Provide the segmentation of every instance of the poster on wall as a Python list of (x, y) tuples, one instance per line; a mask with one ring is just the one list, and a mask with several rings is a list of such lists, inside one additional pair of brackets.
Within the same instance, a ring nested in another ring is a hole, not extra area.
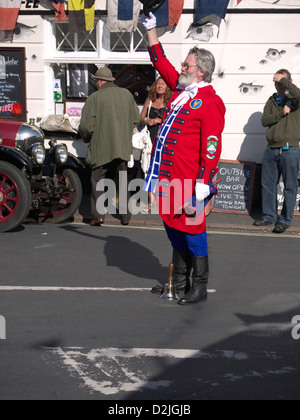
[(66, 76), (67, 78), (67, 98), (87, 98), (89, 95), (89, 85), (88, 64), (71, 64), (67, 66)]
[(17, 119), (23, 121), (27, 121), (26, 98), (26, 89), (25, 66), (25, 48), (0, 48), (0, 118), (4, 118)]

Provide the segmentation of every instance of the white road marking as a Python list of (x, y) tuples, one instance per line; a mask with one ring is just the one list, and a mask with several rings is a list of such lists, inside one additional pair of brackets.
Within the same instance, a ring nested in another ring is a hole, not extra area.
[[(281, 366), (279, 362), (282, 358), (278, 353), (267, 351), (252, 352), (248, 354), (240, 351), (228, 350), (204, 351), (184, 349), (125, 348), (102, 348), (89, 350), (81, 347), (71, 347), (67, 348), (57, 347), (40, 347), (44, 350), (57, 357), (68, 370), (73, 377), (75, 373), (83, 383), (93, 392), (98, 392), (104, 395), (113, 395), (123, 392), (140, 392), (150, 390), (158, 390), (162, 388), (177, 389), (184, 386), (186, 382), (191, 386), (195, 382), (195, 390), (199, 381), (207, 387), (226, 386), (233, 382), (239, 382), (250, 377), (258, 377), (262, 378), (273, 376), (294, 374), (298, 371), (298, 367), (285, 365)], [(219, 374), (210, 375), (208, 370), (203, 378), (203, 363), (207, 364), (211, 360), (216, 361), (227, 360), (232, 360), (231, 369), (237, 368), (238, 374), (231, 370), (227, 371), (228, 365), (224, 363), (224, 369), (220, 369)], [(181, 363), (190, 361), (194, 363), (193, 365), (185, 365), (195, 372), (195, 376), (191, 377), (191, 371), (183, 371), (177, 376), (173, 374), (179, 369)], [(268, 362), (268, 371), (257, 370), (257, 366), (262, 366), (264, 360)], [(251, 370), (251, 365), (255, 366), (256, 370)], [(161, 366), (166, 366), (165, 370), (161, 371)], [(243, 365), (244, 360), (248, 363)]]
[(56, 244), (42, 244), (44, 245), (34, 247), (34, 249), (50, 248), (55, 247), (58, 245)]
[(152, 290), (149, 288), (124, 288), (102, 287), (73, 287), (53, 286), (0, 286), (0, 291), (101, 291), (124, 292), (143, 292)]
[[(220, 359), (244, 360), (249, 358), (245, 353), (232, 351), (226, 351), (204, 352), (197, 350), (185, 350), (138, 348), (128, 349), (108, 348), (94, 349), (86, 353), (83, 348), (71, 348), (65, 349), (59, 348), (48, 348), (43, 348), (57, 355), (63, 359), (63, 363), (72, 373), (76, 372), (84, 383), (95, 392), (99, 392), (105, 395), (112, 395), (123, 391), (127, 392), (140, 391), (144, 389), (152, 389), (166, 388), (171, 386), (174, 381), (161, 379), (155, 381), (150, 379), (154, 372), (146, 372), (142, 358), (163, 358), (172, 359), (176, 362), (180, 360), (195, 359)], [(135, 371), (130, 370), (128, 359), (135, 359)], [(90, 365), (92, 365), (92, 372), (90, 372)]]
[[(125, 292), (149, 292), (152, 288), (125, 288), (103, 287), (74, 287), (52, 286), (0, 286), (0, 291), (94, 291)], [(216, 293), (216, 289), (209, 289), (207, 293)]]

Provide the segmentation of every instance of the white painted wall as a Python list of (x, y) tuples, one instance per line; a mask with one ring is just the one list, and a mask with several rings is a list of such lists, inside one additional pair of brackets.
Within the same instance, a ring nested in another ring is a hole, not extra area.
[[(176, 30), (172, 33), (168, 32), (160, 38), (169, 59), (179, 69), (190, 48), (197, 45), (212, 51), (216, 57), (217, 67), (213, 83), (217, 92), (223, 99), (227, 107), (226, 125), (224, 133), (223, 159), (261, 162), (266, 145), (265, 132), (260, 121), (265, 102), (274, 91), (272, 79), (275, 72), (280, 68), (287, 68), (293, 75), (294, 82), (300, 86), (300, 39), (299, 14), (229, 14), (221, 25), (219, 33), (217, 27), (213, 26), (213, 35), (208, 42), (194, 40), (187, 37), (190, 25), (193, 21), (193, 14), (183, 14)], [(0, 47), (21, 46), (26, 47), (27, 89), (27, 98), (28, 118), (34, 118), (52, 109), (52, 80), (49, 74), (49, 47), (52, 39), (44, 35), (45, 21), (38, 15), (33, 16), (19, 16), (19, 22), (33, 28), (25, 31), (19, 39), (15, 36), (13, 44), (0, 42)], [(243, 0), (236, 9), (254, 8), (267, 9), (300, 8), (299, 0), (281, 0), (274, 6), (272, 0)], [(106, 10), (106, 0), (96, 0), (96, 9)], [(195, 0), (185, 0), (185, 9), (193, 9)], [(241, 84), (249, 85), (247, 93), (241, 93)], [(267, 54), (270, 49), (276, 50), (280, 53), (274, 56)], [(42, 4), (51, 9), (51, 3), (42, 0)], [(231, 0), (230, 8), (236, 7), (237, 0)], [(97, 64), (105, 63), (99, 55)], [(260, 87), (256, 93), (251, 84)], [(147, 54), (142, 61), (149, 63)]]
[[(186, 37), (191, 21), (192, 15), (183, 15), (175, 32), (166, 34), (160, 38), (168, 56), (175, 66), (179, 68), (180, 62), (184, 61), (189, 49), (195, 45), (208, 49), (215, 55), (217, 67), (213, 82), (215, 89), (225, 102), (227, 110), (226, 123), (223, 140), (223, 159), (253, 161), (261, 163), (266, 145), (265, 130), (261, 124), (261, 114), (267, 99), (274, 93), (273, 74), (281, 68), (286, 68), (291, 71), (295, 83), (300, 87), (300, 37), (299, 14), (228, 14), (226, 18), (222, 23), (218, 35), (218, 28), (214, 26), (214, 34), (209, 42), (200, 42)], [(261, 90), (256, 93), (250, 85), (247, 94), (242, 94), (240, 87), (243, 83), (262, 86)], [(282, 54), (276, 54), (274, 59), (271, 54), (267, 54), (270, 49), (286, 52)], [(257, 8), (258, 2), (251, 1)], [(246, 5), (248, 0), (244, 0)], [(264, 60), (265, 64), (260, 64)], [(222, 77), (218, 76), (222, 73)]]

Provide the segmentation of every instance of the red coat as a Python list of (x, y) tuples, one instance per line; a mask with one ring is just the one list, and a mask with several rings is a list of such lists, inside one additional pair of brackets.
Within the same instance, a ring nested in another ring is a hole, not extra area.
[[(206, 220), (203, 212), (196, 216), (188, 216), (182, 211), (177, 215), (179, 208), (195, 194), (194, 189), (197, 178), (201, 179), (203, 183), (210, 185), (218, 170), (217, 168), (222, 148), (222, 133), (224, 129), (226, 109), (222, 100), (216, 93), (211, 85), (199, 89), (195, 98), (188, 101), (179, 113), (173, 124), (166, 141), (160, 169), (159, 180), (157, 190), (157, 203), (160, 214), (164, 222), (170, 227), (191, 234), (198, 234), (206, 231)], [(178, 85), (179, 74), (165, 56), (162, 46), (158, 44), (149, 49), (151, 59), (156, 69), (174, 92), (169, 105), (183, 92), (176, 89)], [(167, 110), (163, 118), (167, 116)]]

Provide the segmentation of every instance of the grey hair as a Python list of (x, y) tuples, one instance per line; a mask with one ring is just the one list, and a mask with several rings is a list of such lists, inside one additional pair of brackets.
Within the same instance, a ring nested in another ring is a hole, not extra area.
[(209, 51), (205, 49), (200, 49), (197, 47), (195, 47), (190, 50), (189, 55), (193, 53), (196, 57), (197, 64), (200, 69), (204, 72), (206, 70), (205, 74), (204, 75), (203, 80), (209, 83), (211, 83), (213, 74), (216, 66), (214, 55)]

